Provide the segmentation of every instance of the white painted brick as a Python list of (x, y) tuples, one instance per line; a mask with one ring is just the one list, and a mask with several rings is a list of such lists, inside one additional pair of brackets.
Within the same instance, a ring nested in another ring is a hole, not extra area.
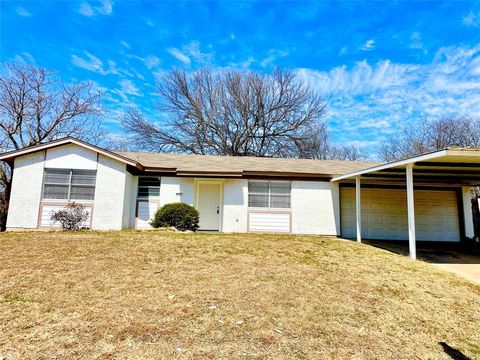
[(92, 225), (93, 230), (121, 230), (124, 224), (123, 218), (123, 214), (126, 210), (124, 204), (126, 181), (127, 173), (125, 164), (100, 154), (99, 156), (97, 174)]
[(37, 228), (42, 187), (44, 159), (45, 155), (45, 151), (40, 151), (34, 153), (18, 157), (15, 160), (12, 182), (12, 186), (9, 209), (7, 219), (7, 229), (22, 228)]
[(339, 195), (338, 184), (327, 182), (301, 181), (292, 181), (291, 201), (292, 207), (292, 232), (298, 234), (340, 235), (339, 210)]
[(247, 232), (247, 221), (248, 199), (248, 180), (236, 180), (225, 180), (224, 185), (224, 193), (223, 200), (224, 198), (223, 211), (223, 224), (222, 228), (224, 232)]

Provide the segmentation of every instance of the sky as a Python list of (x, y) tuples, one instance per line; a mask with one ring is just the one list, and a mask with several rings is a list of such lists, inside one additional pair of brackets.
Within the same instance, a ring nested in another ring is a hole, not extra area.
[(419, 1), (360, 2), (268, 1), (183, 2), (173, 1), (37, 1), (0, 1), (0, 62), (24, 62), (54, 70), (66, 81), (91, 81), (104, 93), (103, 102), (108, 111), (102, 121), (110, 133), (116, 136), (123, 134), (118, 120), (127, 106), (136, 106), (150, 118), (161, 122), (162, 118), (154, 106), (159, 100), (154, 88), (157, 80), (173, 66), (192, 71), (207, 66), (212, 69), (252, 70), (267, 73), (278, 67), (291, 70), (328, 101), (327, 123), (334, 143), (364, 146), (373, 155), (377, 144), (384, 141), (404, 123), (418, 121), (424, 118), (446, 115), (480, 117), (480, 1), (459, 2)]

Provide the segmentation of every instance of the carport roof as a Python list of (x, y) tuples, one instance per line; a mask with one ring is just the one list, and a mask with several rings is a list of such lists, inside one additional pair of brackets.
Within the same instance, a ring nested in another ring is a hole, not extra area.
[(466, 185), (476, 185), (480, 184), (480, 148), (470, 148), (450, 147), (438, 151), (378, 165), (359, 170), (332, 178), (331, 182), (346, 181), (353, 180), (358, 176), (362, 177), (362, 182), (368, 181), (374, 183), (404, 183), (406, 178), (405, 173), (407, 165), (413, 165), (413, 176), (416, 183), (424, 183), (428, 184), (432, 183)]

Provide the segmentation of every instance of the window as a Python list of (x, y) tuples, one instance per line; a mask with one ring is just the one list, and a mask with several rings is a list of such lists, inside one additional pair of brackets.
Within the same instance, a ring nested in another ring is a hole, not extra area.
[(74, 200), (93, 200), (94, 198), (96, 178), (96, 170), (82, 170), (60, 169), (45, 169), (44, 174), (43, 199)]
[(267, 208), (290, 208), (291, 190), (291, 182), (271, 181), (249, 181), (248, 186), (248, 197), (249, 195), (248, 204), (249, 207)]
[(156, 177), (141, 177), (139, 178), (138, 189), (138, 198), (146, 198), (159, 197), (160, 195), (160, 178)]

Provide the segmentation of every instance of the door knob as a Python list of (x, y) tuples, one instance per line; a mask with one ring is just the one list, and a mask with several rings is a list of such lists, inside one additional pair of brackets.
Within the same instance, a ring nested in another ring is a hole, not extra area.
[(219, 206), (217, 206), (217, 214), (219, 214)]

